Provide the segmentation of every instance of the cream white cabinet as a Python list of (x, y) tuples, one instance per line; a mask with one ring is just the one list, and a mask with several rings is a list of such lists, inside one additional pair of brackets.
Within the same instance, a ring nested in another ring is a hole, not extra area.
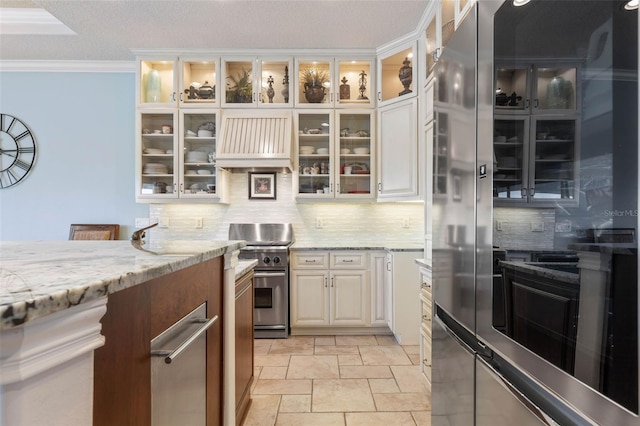
[(420, 328), (420, 360), (421, 358), (420, 368), (422, 373), (427, 380), (430, 387), (431, 381), (432, 353), (432, 323), (433, 313), (432, 290), (432, 276), (431, 271), (425, 268), (420, 268), (420, 272), (421, 284), (419, 297), (421, 306), (420, 319), (421, 323)]
[(430, 75), (443, 49), (456, 29), (468, 14), (476, 0), (443, 0), (434, 5), (425, 32), (426, 76)]
[(291, 270), (291, 292), (290, 297), (291, 323), (292, 329), (304, 327), (334, 327), (345, 326), (358, 327), (369, 326), (369, 311), (370, 313), (368, 258), (367, 253), (351, 251), (342, 252), (308, 251), (294, 251), (292, 255)]
[(390, 281), (387, 277), (387, 261), (385, 252), (370, 252), (371, 286), (371, 324), (374, 326), (386, 326), (390, 329), (392, 328), (391, 321), (392, 317), (391, 308), (391, 302), (392, 298)]
[(358, 56), (352, 57), (321, 57), (302, 57), (296, 58), (296, 85), (295, 106), (301, 108), (356, 108), (373, 107), (375, 104), (373, 84), (373, 58)]
[(383, 106), (396, 101), (407, 98), (417, 96), (414, 87), (417, 82), (417, 73), (414, 59), (416, 52), (416, 43), (412, 42), (390, 51), (382, 53), (379, 57), (377, 67), (378, 71), (377, 96), (378, 105)]
[(228, 56), (222, 58), (222, 74), (223, 98), (222, 105), (226, 107), (239, 108), (253, 108), (257, 107), (278, 108), (291, 108), (293, 104), (293, 91), (291, 74), (293, 63), (292, 58), (283, 56), (283, 57)]
[(397, 341), (403, 345), (419, 345), (420, 333), (421, 304), (419, 298), (420, 287), (419, 278), (415, 266), (415, 259), (423, 256), (422, 251), (395, 251), (386, 253), (386, 278), (391, 290), (391, 329)]
[(386, 201), (416, 199), (419, 194), (419, 165), (417, 127), (417, 99), (413, 98), (384, 107), (379, 109), (378, 130), (378, 168), (377, 172), (378, 182), (378, 199)]
[(329, 199), (354, 198), (372, 199), (374, 195), (375, 164), (374, 145), (374, 113), (369, 110), (346, 110), (335, 111), (335, 121), (333, 113), (314, 110), (296, 112), (295, 126), (296, 128), (297, 172), (294, 179), (294, 186), (297, 190), (297, 198)]
[(227, 172), (219, 169), (215, 166), (216, 144), (216, 132), (219, 114), (216, 109), (142, 109), (138, 111), (136, 123), (136, 198), (138, 202), (171, 202), (177, 199), (208, 201), (227, 201), (221, 195), (226, 193)]
[(164, 108), (169, 107), (192, 108), (210, 108), (219, 106), (219, 61), (217, 57), (197, 56), (199, 57), (155, 56), (138, 58), (137, 65), (137, 105), (142, 108)]

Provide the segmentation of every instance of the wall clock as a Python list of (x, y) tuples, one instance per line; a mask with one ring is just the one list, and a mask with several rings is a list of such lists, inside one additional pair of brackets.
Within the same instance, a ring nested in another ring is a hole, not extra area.
[(15, 185), (22, 181), (30, 172), (35, 162), (36, 154), (36, 144), (34, 136), (28, 126), (21, 120), (9, 114), (0, 114), (0, 188), (7, 188)]

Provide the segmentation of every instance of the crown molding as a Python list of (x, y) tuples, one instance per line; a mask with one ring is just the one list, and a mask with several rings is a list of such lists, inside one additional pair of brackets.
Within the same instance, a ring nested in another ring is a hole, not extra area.
[(89, 72), (128, 73), (135, 73), (136, 65), (136, 61), (89, 61), (67, 60), (63, 61), (57, 60), (0, 60), (0, 72)]

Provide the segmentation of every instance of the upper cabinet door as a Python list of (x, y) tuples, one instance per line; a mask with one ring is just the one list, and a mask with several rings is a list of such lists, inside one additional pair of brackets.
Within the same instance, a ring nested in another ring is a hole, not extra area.
[(137, 74), (137, 102), (138, 106), (147, 108), (152, 107), (158, 107), (163, 108), (172, 107), (176, 107), (178, 103), (178, 97), (176, 87), (176, 79), (177, 73), (176, 69), (178, 61), (176, 57), (171, 57), (163, 58), (160, 57), (156, 58), (142, 58), (138, 59)]
[(384, 105), (403, 98), (415, 97), (414, 84), (417, 80), (416, 68), (414, 58), (416, 50), (416, 43), (414, 42), (384, 56), (379, 56), (378, 68), (379, 72), (378, 93), (377, 97), (380, 106)]
[(198, 108), (202, 107), (209, 108), (219, 106), (220, 102), (219, 61), (217, 58), (180, 58), (180, 75), (178, 87), (180, 91), (178, 98), (180, 108)]
[(332, 78), (333, 74), (333, 59), (309, 58), (296, 59), (296, 73), (297, 77), (296, 88), (296, 106), (305, 108), (334, 107), (334, 90), (331, 89), (335, 83)]
[(291, 108), (293, 105), (293, 83), (292, 74), (293, 70), (291, 58), (271, 59), (257, 59), (256, 82), (259, 87), (258, 107), (278, 107)]
[(577, 107), (577, 67), (572, 64), (556, 64), (544, 65), (540, 64), (533, 67), (533, 78), (534, 90), (533, 109), (535, 113), (547, 113), (553, 111), (561, 113), (565, 113), (569, 111), (575, 111)]
[(255, 73), (254, 66), (255, 58), (247, 57), (243, 58), (230, 58), (222, 60), (222, 80), (221, 84), (224, 88), (223, 92), (224, 96), (222, 106), (243, 107), (255, 107), (257, 104), (257, 93), (255, 87)]
[(375, 90), (373, 87), (375, 80), (373, 76), (374, 71), (371, 59), (363, 59), (340, 58), (336, 59), (336, 73), (334, 80), (336, 83), (333, 87), (335, 106), (343, 108), (354, 107), (371, 107), (375, 105)]

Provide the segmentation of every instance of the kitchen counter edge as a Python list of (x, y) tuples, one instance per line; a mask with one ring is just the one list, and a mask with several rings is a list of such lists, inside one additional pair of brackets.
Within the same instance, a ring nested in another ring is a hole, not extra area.
[(2, 288), (0, 295), (0, 331), (14, 328), (33, 320), (100, 298), (162, 276), (218, 257), (246, 246), (245, 241), (180, 241), (162, 242), (151, 244), (143, 250), (136, 249), (127, 241), (18, 241), (0, 242), (0, 253), (2, 260), (0, 268), (0, 281)]

